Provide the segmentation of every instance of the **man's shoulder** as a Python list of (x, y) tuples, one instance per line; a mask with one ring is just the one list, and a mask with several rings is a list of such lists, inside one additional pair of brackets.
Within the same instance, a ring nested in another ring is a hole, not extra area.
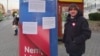
[(85, 17), (81, 16), (80, 16), (78, 20), (82, 22), (83, 21), (87, 21), (87, 19)]

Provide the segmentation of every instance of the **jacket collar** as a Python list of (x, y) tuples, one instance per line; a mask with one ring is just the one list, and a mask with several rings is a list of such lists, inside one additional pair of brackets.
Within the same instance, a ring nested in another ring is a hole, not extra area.
[(77, 21), (75, 20), (79, 19), (79, 17), (83, 16), (83, 13), (80, 11), (78, 11), (77, 15), (73, 18), (75, 19), (71, 19), (71, 17), (69, 13), (66, 20), (67, 21)]

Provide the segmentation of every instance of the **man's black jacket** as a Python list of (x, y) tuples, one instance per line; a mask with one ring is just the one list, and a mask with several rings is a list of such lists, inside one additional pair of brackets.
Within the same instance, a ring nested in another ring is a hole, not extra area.
[(79, 11), (78, 13), (74, 19), (71, 19), (70, 15), (68, 15), (65, 25), (64, 33), (63, 37), (63, 41), (65, 45), (66, 49), (67, 52), (70, 53), (79, 53), (83, 54), (85, 51), (85, 44), (86, 40), (90, 38), (91, 36), (91, 30), (89, 28), (88, 22), (87, 21), (82, 15)]

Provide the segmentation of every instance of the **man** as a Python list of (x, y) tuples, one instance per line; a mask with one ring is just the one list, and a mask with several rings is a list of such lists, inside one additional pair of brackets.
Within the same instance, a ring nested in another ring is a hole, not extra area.
[(14, 35), (16, 36), (18, 33), (18, 28), (19, 16), (16, 16), (13, 21), (13, 26), (15, 33)]
[(65, 28), (64, 32), (63, 41), (65, 45), (66, 50), (69, 55), (70, 56), (83, 56), (81, 55), (85, 53), (85, 44), (86, 40), (90, 38), (91, 34), (91, 32), (89, 28), (89, 26), (87, 20), (83, 17), (82, 13), (79, 9), (79, 8), (76, 4), (72, 4), (70, 5), (68, 10), (69, 14), (67, 17), (66, 23), (65, 24)]

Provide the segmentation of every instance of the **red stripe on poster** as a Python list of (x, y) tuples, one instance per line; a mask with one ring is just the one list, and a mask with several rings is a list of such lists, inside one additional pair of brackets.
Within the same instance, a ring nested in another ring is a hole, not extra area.
[(19, 45), (20, 49), (19, 52), (20, 50), (20, 56), (50, 56), (50, 42), (49, 39), (50, 41), (49, 37), (50, 35), (49, 34), (49, 30), (45, 30), (41, 28), (43, 27), (39, 26), (38, 27), (38, 34), (36, 35), (28, 35), (30, 34), (27, 35), (22, 33), (22, 25), (20, 25), (19, 28), (19, 34), (20, 38), (19, 39), (20, 43), (19, 41), (20, 47)]

